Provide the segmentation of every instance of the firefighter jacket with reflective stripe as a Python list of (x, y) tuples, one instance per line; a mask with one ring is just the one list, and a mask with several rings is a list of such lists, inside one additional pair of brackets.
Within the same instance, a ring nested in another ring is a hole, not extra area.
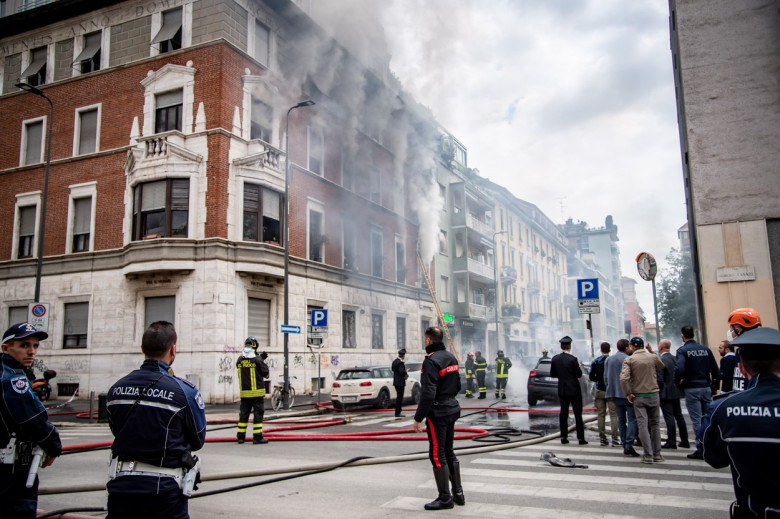
[(479, 356), (475, 358), (473, 362), (474, 368), (476, 372), (486, 372), (487, 366), (487, 361), (481, 356)]
[(474, 361), (472, 357), (468, 357), (465, 363), (465, 379), (473, 379), (476, 377), (475, 372)]
[(461, 390), (458, 361), (453, 354), (447, 351), (443, 343), (434, 343), (426, 348), (427, 355), (422, 364), (421, 377), (421, 392), (420, 401), (414, 417), (415, 421), (422, 422), (425, 417), (442, 417), (460, 413), (460, 407), (455, 397)]
[(511, 361), (505, 357), (498, 357), (495, 364), (496, 378), (508, 378), (508, 372), (512, 365)]
[(269, 368), (259, 357), (249, 358), (242, 356), (238, 358), (236, 363), (240, 392), (240, 398), (251, 398), (264, 397), (266, 393), (263, 379), (269, 376)]

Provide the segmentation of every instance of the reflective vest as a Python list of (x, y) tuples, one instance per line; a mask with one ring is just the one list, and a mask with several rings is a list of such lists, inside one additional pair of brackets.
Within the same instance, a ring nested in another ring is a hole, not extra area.
[(512, 365), (510, 360), (506, 358), (502, 357), (498, 357), (495, 364), (496, 374), (496, 378), (508, 378), (508, 372)]

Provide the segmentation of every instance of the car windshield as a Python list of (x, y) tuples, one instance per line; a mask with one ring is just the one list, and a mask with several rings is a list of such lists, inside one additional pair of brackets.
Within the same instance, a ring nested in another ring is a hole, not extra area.
[(542, 360), (538, 362), (538, 363), (535, 369), (539, 375), (549, 376), (551, 368), (551, 360)]
[(337, 380), (347, 380), (358, 379), (371, 378), (371, 372), (368, 370), (350, 370), (348, 371), (342, 371), (337, 375)]
[(405, 363), (408, 372), (417, 372), (421, 371), (422, 364), (420, 363)]

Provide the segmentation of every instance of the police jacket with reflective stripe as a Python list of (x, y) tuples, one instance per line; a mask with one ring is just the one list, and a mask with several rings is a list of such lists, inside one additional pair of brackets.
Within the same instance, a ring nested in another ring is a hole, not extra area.
[(9, 442), (11, 436), (15, 435), (19, 441), (31, 441), (40, 446), (50, 456), (55, 457), (61, 455), (61, 444), (59, 435), (55, 427), (50, 422), (46, 411), (40, 401), (32, 392), (29, 380), (21, 364), (8, 354), (2, 354), (2, 371), (1, 375), (2, 387), (2, 400), (0, 400), (0, 448), (4, 448)]
[(720, 401), (712, 416), (709, 426), (705, 429), (703, 443), (705, 461), (717, 469), (731, 465), (735, 494), (739, 504), (747, 507), (760, 517), (764, 517), (764, 511), (768, 508), (776, 509), (780, 513), (780, 420), (780, 377), (769, 373), (757, 375), (755, 385), (744, 391), (736, 392)]
[(690, 340), (677, 350), (676, 357), (676, 365), (675, 380), (677, 384), (684, 388), (701, 388), (710, 387), (712, 380), (719, 380), (719, 368), (712, 352), (707, 347)]
[(257, 357), (248, 358), (242, 355), (238, 358), (236, 363), (240, 392), (240, 398), (251, 398), (264, 397), (266, 393), (263, 379), (269, 376), (269, 369), (263, 360)]
[[(200, 449), (205, 441), (206, 429), (205, 406), (199, 391), (190, 382), (168, 374), (169, 366), (162, 361), (146, 359), (139, 370), (131, 372), (113, 385), (107, 395), (107, 408), (110, 428), (115, 437), (111, 452), (122, 461), (139, 461), (157, 466), (174, 468), (182, 466), (181, 460), (184, 453)], [(133, 408), (134, 403), (140, 395), (139, 404)]]
[(419, 422), (428, 416), (439, 417), (460, 413), (460, 407), (455, 397), (459, 393), (461, 388), (458, 363), (456, 357), (446, 350), (443, 343), (434, 343), (426, 348), (427, 355), (422, 364), (421, 377), (421, 392), (420, 401), (414, 419)]

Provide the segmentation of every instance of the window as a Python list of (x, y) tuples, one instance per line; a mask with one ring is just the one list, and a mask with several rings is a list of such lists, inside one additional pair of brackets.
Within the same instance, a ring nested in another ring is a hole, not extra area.
[(249, 297), (248, 300), (248, 335), (256, 337), (263, 348), (270, 344), (270, 315), (271, 301), (266, 299), (254, 298)]
[(447, 211), (447, 207), (446, 200), (447, 200), (446, 195), (446, 186), (440, 183), (439, 184), (439, 194), (443, 202), (443, 210)]
[(160, 133), (175, 130), (182, 131), (182, 100), (183, 94), (182, 90), (176, 90), (156, 95), (155, 98), (155, 133)]
[(371, 275), (377, 277), (383, 277), (383, 259), (382, 234), (380, 230), (372, 230), (370, 243), (371, 247)]
[(257, 21), (256, 20), (255, 28), (254, 58), (262, 65), (267, 67), (269, 65), (270, 45), (270, 30), (263, 24)]
[(250, 140), (258, 139), (270, 143), (272, 139), (273, 115), (273, 110), (271, 106), (260, 100), (252, 97), (251, 114), (251, 119)]
[(83, 36), (83, 49), (79, 55), (75, 59), (74, 64), (78, 66), (82, 74), (84, 74), (100, 70), (101, 54), (101, 42), (102, 36), (101, 32), (94, 32)]
[(26, 83), (35, 86), (43, 85), (46, 81), (47, 61), (47, 54), (48, 50), (45, 46), (30, 50), (30, 63), (20, 76), (22, 78), (26, 78)]
[(472, 304), (484, 306), (485, 304), (485, 299), (484, 290), (480, 288), (475, 288), (472, 294)]
[(258, 185), (244, 184), (243, 224), (243, 239), (249, 241), (274, 242), (281, 246), (281, 194)]
[(172, 237), (188, 237), (189, 179), (168, 179), (137, 185), (134, 190), (133, 229), (133, 239), (137, 240), (149, 238)]
[(440, 290), (439, 299), (443, 301), (449, 301), (449, 278), (445, 276), (441, 276), (440, 281)]
[(321, 175), (323, 174), (323, 154), (324, 146), (322, 133), (310, 127), (308, 129), (308, 169), (314, 173)]
[(72, 252), (80, 252), (90, 250), (90, 238), (91, 222), (92, 202), (92, 198), (81, 198), (73, 201), (73, 211), (74, 209), (73, 226)]
[(383, 340), (383, 314), (372, 314), (371, 318), (372, 320), (372, 349), (384, 349)]
[(356, 348), (356, 339), (355, 335), (356, 331), (356, 312), (352, 310), (342, 310), (342, 348)]
[(350, 191), (354, 190), (354, 159), (349, 155), (347, 150), (342, 149), (341, 154), (341, 165), (342, 183), (342, 187)]
[(351, 215), (342, 215), (342, 228), (343, 238), (342, 242), (343, 250), (343, 268), (347, 270), (357, 271), (354, 223), (352, 219)]
[(28, 321), (28, 306), (10, 306), (8, 309), (8, 318), (9, 316), (8, 325), (10, 326), (14, 324), (20, 323)]
[(370, 187), (370, 200), (376, 203), (381, 203), (381, 175), (379, 169), (374, 166), (370, 170)]
[(405, 249), (404, 245), (402, 241), (396, 241), (395, 245), (396, 251), (396, 281), (400, 283), (406, 283), (406, 278), (407, 270), (406, 266)]
[(145, 297), (145, 304), (144, 327), (142, 333), (153, 323), (159, 321), (166, 321), (175, 325), (175, 296), (161, 296), (157, 297)]
[(406, 321), (405, 317), (396, 317), (396, 328), (397, 348), (399, 350), (406, 347)]
[(17, 258), (29, 258), (33, 257), (33, 252), (35, 237), (36, 206), (19, 207), (19, 237), (17, 253)]
[(74, 154), (81, 155), (91, 153), (98, 151), (99, 110), (96, 106), (91, 108), (81, 109), (77, 110), (76, 125), (76, 140)]
[(440, 230), (439, 239), (439, 252), (442, 254), (447, 254), (447, 232), (444, 230)]
[(63, 336), (63, 348), (87, 348), (89, 302), (81, 302), (79, 303), (65, 303), (64, 308), (65, 318)]
[(43, 135), (44, 119), (36, 119), (38, 120), (28, 121), (23, 124), (22, 147), (21, 165), (37, 164), (43, 162)]
[(465, 279), (459, 278), (456, 281), (456, 301), (459, 303), (466, 303), (466, 296), (467, 292)]
[(324, 262), (324, 247), (326, 240), (323, 234), (323, 213), (317, 210), (311, 209), (309, 211), (309, 234), (308, 238), (309, 244), (309, 259), (313, 261), (320, 262)]
[(162, 27), (152, 41), (151, 44), (159, 44), (159, 52), (164, 53), (182, 48), (182, 9), (178, 8), (162, 12)]

